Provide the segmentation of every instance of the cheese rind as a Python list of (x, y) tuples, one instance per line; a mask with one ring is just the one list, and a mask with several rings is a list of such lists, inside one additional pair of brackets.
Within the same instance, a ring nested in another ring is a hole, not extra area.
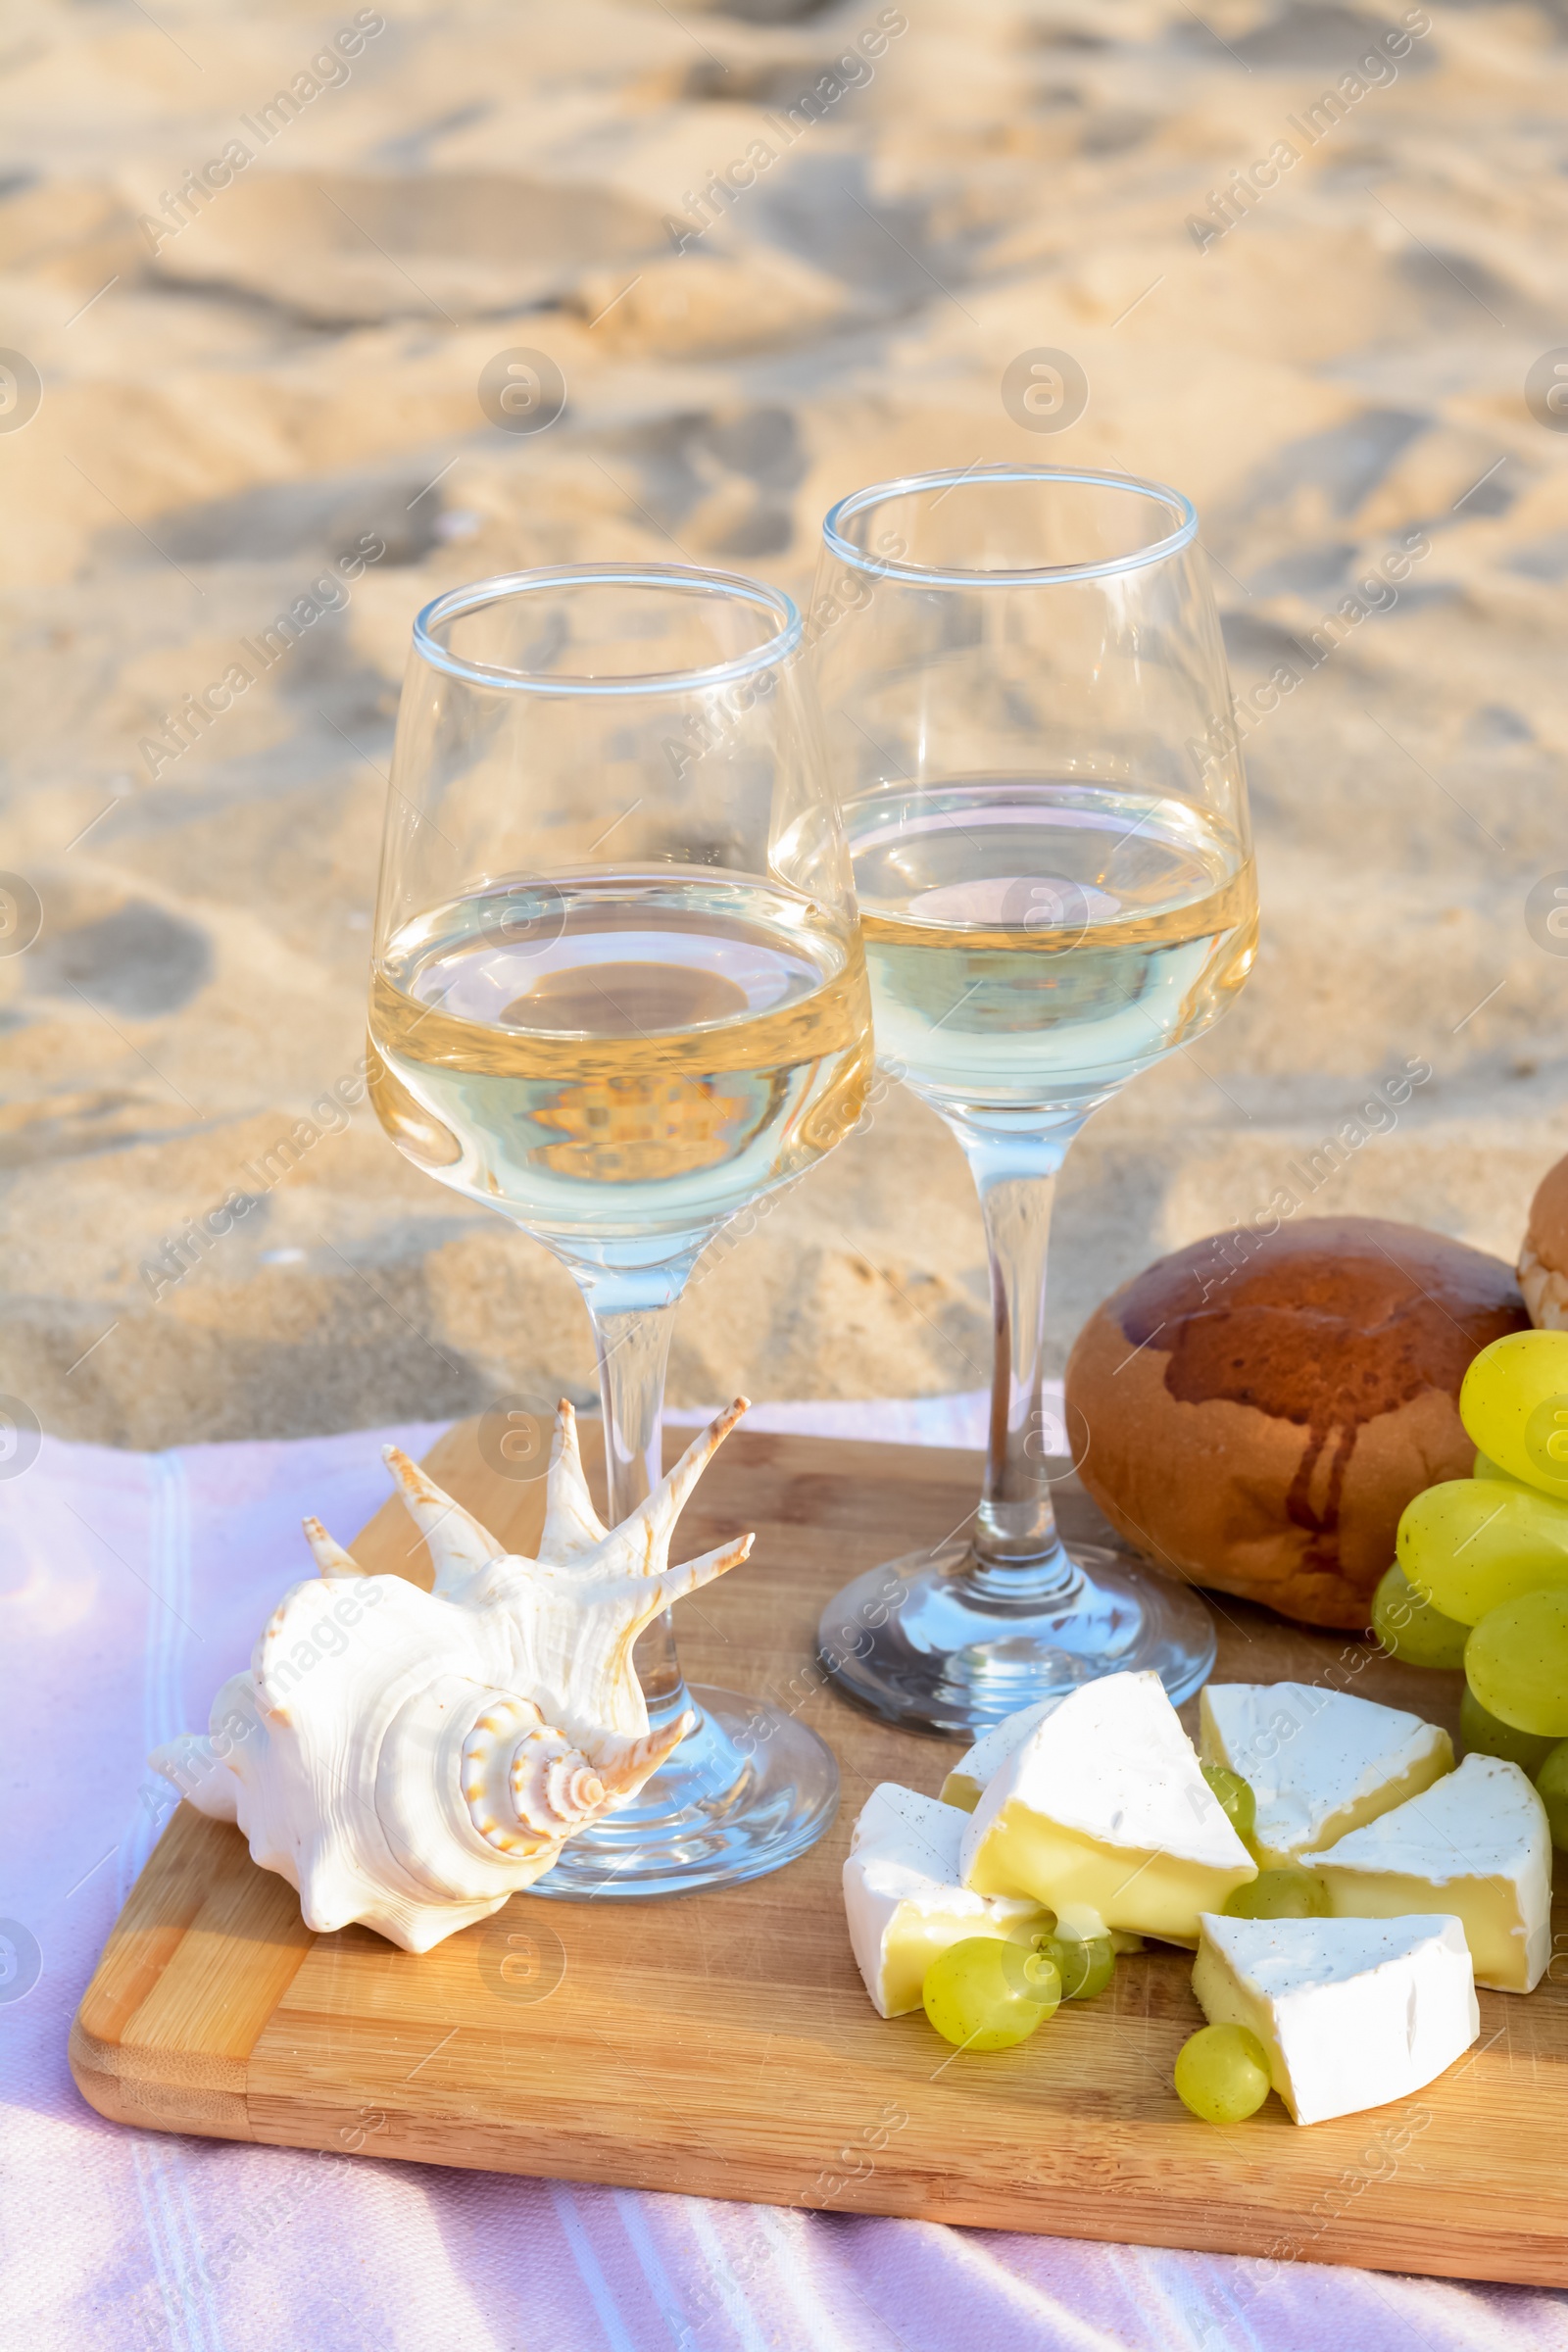
[(964, 1813), (894, 1783), (874, 1789), (857, 1824), (843, 1871), (844, 1899), (852, 1945), (870, 1998), (882, 2016), (892, 2017), (919, 2007), (925, 1973), (938, 1954), (954, 1943), (975, 1936), (1026, 1942), (1054, 1927), (1053, 1915), (1031, 1899), (981, 1895), (959, 1884), (958, 1865)]
[(1040, 1724), (1062, 1702), (1060, 1693), (1014, 1712), (981, 1736), (947, 1775), (941, 1793), (942, 1802), (972, 1813), (991, 1779)]
[(939, 1876), (946, 1868), (951, 1850), (961, 1838), (962, 1823), (953, 1820), (954, 1807), (898, 1783), (877, 1784), (862, 1807), (852, 1830), (850, 1851), (893, 1842), (908, 1848), (912, 1857), (924, 1856)]
[(1454, 1767), (1449, 1735), (1410, 1713), (1315, 1686), (1285, 1682), (1272, 1685), (1208, 1685), (1200, 1698), (1200, 1752), (1204, 1762), (1223, 1766), (1249, 1782), (1257, 1807), (1251, 1843), (1263, 1867), (1283, 1867), (1337, 1840), (1424, 1789)]
[(1268, 2054), (1271, 2081), (1296, 2122), (1303, 2126), (1383, 2105), (1420, 2089), (1448, 2068), (1479, 2035), (1480, 2022), (1470, 1956), (1461, 1925), (1453, 1916), (1426, 1914), (1387, 1921), (1325, 1919), (1246, 1920), (1204, 1916), (1193, 1988), (1209, 2024), (1240, 2024), (1255, 2034)]
[(1191, 1945), (1197, 1943), (1199, 1913), (1221, 1908), (1231, 1891), (1256, 1878), (1256, 1866), (1200, 1774), (1197, 1757), (1156, 1674), (1105, 1676), (1071, 1692), (1032, 1731), (990, 1780), (962, 1834), (963, 1884), (980, 1893), (1029, 1895), (1085, 1929), (1092, 1921)]
[(1551, 1839), (1544, 1804), (1523, 1770), (1504, 1759), (1473, 1753), (1450, 1775), (1313, 1857), (1337, 1917), (1389, 1918), (1419, 1910), (1451, 1912), (1462, 1921), (1478, 1984), (1496, 1990), (1529, 1991), (1539, 1983), (1551, 1954)]

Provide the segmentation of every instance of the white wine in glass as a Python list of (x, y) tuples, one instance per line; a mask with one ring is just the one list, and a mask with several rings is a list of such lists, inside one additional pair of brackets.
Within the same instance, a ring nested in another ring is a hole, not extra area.
[(393, 936), (376, 964), (371, 1012), (378, 1110), (395, 1141), (456, 1188), (559, 1235), (646, 1235), (712, 1226), (819, 1156), (858, 1115), (863, 1084), (865, 987), (861, 958), (799, 898), (762, 882), (716, 877), (692, 880), (612, 870), (478, 893), (433, 909)]
[(880, 1061), (942, 1114), (970, 1160), (991, 1255), (995, 1344), (988, 1470), (971, 1533), (915, 1556), (872, 1572), (836, 1595), (818, 1629), (823, 1659), (844, 1690), (892, 1721), (961, 1737), (1108, 1671), (1153, 1669), (1178, 1701), (1200, 1686), (1214, 1659), (1213, 1623), (1197, 1595), (1104, 1547), (1062, 1544), (1051, 1494), (1063, 1470), (1043, 1405), (1047, 1246), (1056, 1172), (1084, 1120), (1131, 1079), (1205, 1031), (1247, 979), (1257, 941), (1255, 883), (1223, 650), (1190, 504), (1177, 493), (1127, 477), (999, 466), (893, 482), (852, 495), (827, 516), (823, 566), (842, 610), (818, 667), (861, 916)]
[[(370, 1005), (371, 1096), (383, 1126), (403, 1152), (441, 1183), (511, 1217), (570, 1268), (587, 1302), (597, 1344), (611, 1520), (625, 1517), (660, 1479), (662, 1388), (676, 1301), (703, 1249), (730, 1216), (812, 1165), (856, 1124), (870, 1076), (870, 1004), (843, 832), (826, 784), (811, 692), (798, 661), (802, 624), (787, 597), (728, 574), (610, 566), (524, 573), (453, 592), (420, 614), (400, 714), (379, 896)], [(833, 1817), (838, 1776), (830, 1751), (790, 1713), (731, 1691), (684, 1685), (667, 1615), (641, 1640), (636, 1658), (652, 1727), (668, 1726), (695, 1706), (698, 1724), (632, 1803), (572, 1841), (535, 1892), (558, 1896), (668, 1894), (762, 1875), (806, 1850)]]
[(1183, 802), (1060, 780), (1002, 777), (953, 782), (941, 793), (868, 796), (845, 810), (874, 1001), (879, 1054), (928, 1100), (1001, 1111), (1079, 1099), (1092, 1106), (1161, 1054), (1208, 1025), (1246, 975), (1256, 931), (1251, 862), (1236, 864), (1232, 844)]

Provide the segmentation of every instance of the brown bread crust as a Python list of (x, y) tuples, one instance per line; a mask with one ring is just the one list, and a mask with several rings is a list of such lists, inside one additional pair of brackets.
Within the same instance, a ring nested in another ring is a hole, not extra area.
[(1459, 1422), (1456, 1398), (1465, 1368), (1484, 1345), (1530, 1324), (1512, 1270), (1499, 1260), (1427, 1230), (1376, 1218), (1297, 1219), (1267, 1239), (1216, 1236), (1156, 1261), (1106, 1300), (1079, 1337), (1066, 1372), (1067, 1407), (1083, 1483), (1119, 1534), (1161, 1566), (1194, 1582), (1263, 1601), (1306, 1623), (1362, 1630), (1372, 1590), (1393, 1558), (1396, 1527), (1406, 1502), (1429, 1483), (1470, 1475), (1474, 1451)]

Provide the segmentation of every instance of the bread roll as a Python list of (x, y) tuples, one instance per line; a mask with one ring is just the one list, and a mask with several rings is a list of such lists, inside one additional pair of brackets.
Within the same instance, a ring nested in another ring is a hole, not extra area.
[(1121, 1536), (1169, 1573), (1261, 1601), (1309, 1624), (1363, 1630), (1374, 1586), (1393, 1559), (1396, 1523), (1408, 1499), (1431, 1483), (1470, 1475), (1475, 1453), (1456, 1412), (1461, 1378), (1478, 1349), (1530, 1321), (1511, 1270), (1501, 1261), (1424, 1229), (1377, 1218), (1296, 1219), (1266, 1239), (1243, 1231), (1211, 1238), (1156, 1261), (1103, 1303), (1079, 1337), (1066, 1371), (1067, 1417), (1083, 1484)]

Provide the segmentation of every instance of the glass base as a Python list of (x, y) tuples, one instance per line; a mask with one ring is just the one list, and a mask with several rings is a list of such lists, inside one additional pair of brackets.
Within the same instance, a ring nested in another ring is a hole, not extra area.
[(832, 1752), (818, 1736), (784, 1710), (722, 1689), (692, 1685), (687, 1694), (700, 1711), (700, 1723), (630, 1805), (569, 1841), (552, 1870), (529, 1890), (532, 1895), (571, 1900), (656, 1898), (753, 1880), (776, 1871), (808, 1849), (830, 1826), (837, 1808), (840, 1775)]
[[(964, 1543), (913, 1553), (868, 1572), (843, 1589), (823, 1611), (818, 1630), (820, 1658), (841, 1690), (888, 1721), (969, 1740), (1018, 1709), (1113, 1672), (1152, 1670), (1177, 1705), (1200, 1689), (1213, 1666), (1217, 1641), (1209, 1611), (1196, 1592), (1131, 1562), (1104, 1545), (1074, 1545), (1033, 1579), (1037, 1591), (1001, 1592)], [(889, 1595), (892, 1577), (904, 1588)], [(1021, 1572), (1007, 1571), (1009, 1587)]]

